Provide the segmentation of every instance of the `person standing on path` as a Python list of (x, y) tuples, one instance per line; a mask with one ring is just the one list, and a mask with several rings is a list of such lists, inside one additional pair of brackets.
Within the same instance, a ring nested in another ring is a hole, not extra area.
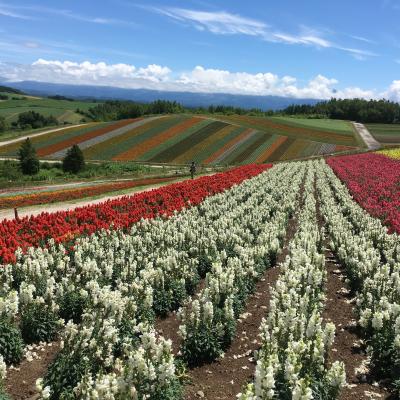
[(196, 172), (196, 166), (194, 161), (192, 161), (190, 168), (191, 179), (194, 179), (194, 175)]

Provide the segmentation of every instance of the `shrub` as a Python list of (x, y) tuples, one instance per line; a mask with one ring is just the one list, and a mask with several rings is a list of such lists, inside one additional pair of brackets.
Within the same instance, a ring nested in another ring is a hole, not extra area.
[(84, 308), (87, 303), (87, 301), (79, 292), (73, 291), (65, 293), (61, 299), (59, 304), (60, 308), (59, 313), (61, 318), (63, 318), (66, 322), (72, 319), (74, 323), (80, 323)]
[(1, 317), (0, 322), (0, 353), (3, 357), (5, 362), (8, 364), (15, 364), (20, 362), (22, 358), (23, 354), (23, 343), (21, 333), (19, 329), (9, 320)]
[(68, 172), (76, 174), (77, 173), (81, 171), (85, 166), (85, 162), (83, 154), (81, 150), (78, 145), (73, 145), (67, 152), (66, 156), (63, 160), (63, 168), (64, 172)]
[(38, 173), (40, 169), (40, 164), (36, 154), (36, 152), (29, 138), (27, 138), (22, 144), (19, 150), (19, 156), (20, 166), (23, 174), (30, 175), (34, 175)]
[(21, 323), (20, 325), (23, 338), (28, 343), (33, 343), (43, 341), (48, 342), (54, 340), (57, 334), (59, 324), (57, 315), (47, 307), (41, 304), (32, 303), (25, 308), (21, 314)]

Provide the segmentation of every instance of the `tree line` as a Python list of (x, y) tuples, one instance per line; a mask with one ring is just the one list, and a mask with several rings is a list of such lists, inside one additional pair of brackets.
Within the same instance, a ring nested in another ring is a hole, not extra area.
[(279, 112), (285, 115), (300, 115), (312, 118), (325, 118), (349, 120), (366, 123), (400, 123), (400, 103), (384, 100), (345, 99), (333, 98), (328, 101), (322, 101), (314, 105), (292, 105)]

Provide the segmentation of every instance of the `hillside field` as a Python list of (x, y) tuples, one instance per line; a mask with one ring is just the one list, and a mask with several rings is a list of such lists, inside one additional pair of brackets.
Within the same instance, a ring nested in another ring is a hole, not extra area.
[[(77, 127), (69, 127), (59, 131), (32, 138), (33, 143), (41, 159), (61, 159), (72, 144), (79, 144), (87, 160), (138, 161), (156, 163), (185, 164), (193, 160), (202, 164), (223, 164), (234, 165), (295, 159), (355, 149), (358, 143), (350, 124), (344, 121), (316, 120), (293, 118), (266, 118), (246, 116), (207, 116), (182, 114), (178, 115), (157, 116), (103, 123), (91, 123)], [(0, 156), (16, 156), (21, 141), (0, 147)]]
[(400, 144), (400, 124), (366, 124), (368, 129), (375, 138), (377, 140), (383, 144)]
[(79, 101), (59, 100), (7, 93), (0, 93), (9, 97), (9, 99), (7, 100), (0, 101), (0, 115), (6, 118), (7, 122), (11, 123), (17, 120), (19, 114), (29, 111), (35, 111), (47, 117), (51, 115), (57, 119), (59, 123), (79, 123), (83, 117), (83, 116), (75, 111), (78, 109), (86, 111), (90, 108), (96, 106), (98, 103)]

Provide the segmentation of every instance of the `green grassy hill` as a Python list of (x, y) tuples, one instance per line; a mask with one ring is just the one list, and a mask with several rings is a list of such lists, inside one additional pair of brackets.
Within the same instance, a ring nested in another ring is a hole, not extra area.
[(98, 103), (80, 101), (58, 100), (46, 98), (35, 97), (23, 95), (0, 92), (4, 95), (8, 95), (9, 100), (4, 100), (0, 102), (0, 115), (4, 117), (10, 123), (17, 120), (19, 114), (28, 111), (34, 111), (46, 116), (53, 115), (61, 123), (72, 123), (74, 124), (80, 122), (83, 116), (75, 111), (78, 109), (86, 111), (91, 107), (93, 107)]

